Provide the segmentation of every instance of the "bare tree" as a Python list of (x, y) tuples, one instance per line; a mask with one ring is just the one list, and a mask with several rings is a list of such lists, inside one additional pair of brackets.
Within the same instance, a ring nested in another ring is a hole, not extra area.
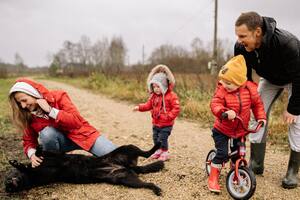
[(24, 72), (24, 71), (26, 68), (26, 66), (25, 66), (23, 58), (21, 57), (19, 53), (15, 53), (15, 65), (17, 69), (17, 73), (19, 73)]
[(23, 59), (20, 55), (19, 53), (15, 53), (15, 65), (19, 65), (17, 66), (21, 65), (25, 64), (24, 63)]
[(199, 37), (198, 39), (197, 37), (193, 39), (191, 43), (192, 52), (192, 56), (195, 61), (195, 66), (193, 67), (197, 67), (199, 72), (204, 73), (208, 72), (207, 64), (211, 59), (211, 55), (210, 51), (206, 49), (203, 42)]
[(92, 50), (91, 52), (92, 47), (90, 38), (87, 36), (83, 35), (80, 40), (78, 44), (78, 56), (80, 60), (80, 62), (83, 66), (87, 66), (92, 64)]
[(125, 65), (125, 61), (126, 55), (127, 50), (122, 38), (120, 37), (113, 37), (111, 41), (108, 49), (109, 55), (109, 61), (107, 67), (109, 67), (109, 71), (114, 73), (118, 73), (123, 69)]
[(92, 62), (98, 71), (102, 71), (106, 63), (108, 63), (109, 59), (109, 55), (108, 50), (109, 46), (109, 42), (107, 38), (103, 38), (102, 40), (98, 40), (92, 47), (91, 51), (92, 57)]

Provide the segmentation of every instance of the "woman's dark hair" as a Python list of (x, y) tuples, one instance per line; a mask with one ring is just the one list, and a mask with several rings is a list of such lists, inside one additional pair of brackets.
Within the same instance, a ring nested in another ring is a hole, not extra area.
[(236, 21), (235, 24), (236, 27), (240, 26), (244, 24), (245, 24), (250, 31), (254, 31), (257, 27), (263, 27), (263, 20), (261, 16), (257, 13), (252, 11), (253, 12), (246, 12), (241, 14)]

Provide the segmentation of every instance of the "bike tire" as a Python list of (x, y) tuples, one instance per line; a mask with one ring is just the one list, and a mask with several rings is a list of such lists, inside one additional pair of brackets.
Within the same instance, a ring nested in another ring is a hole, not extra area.
[(217, 151), (216, 153), (216, 149), (212, 149), (212, 151), (211, 149), (207, 155), (205, 162), (205, 169), (208, 176), (210, 175), (210, 167), (211, 167), (210, 165), (212, 160), (216, 155)]
[[(256, 179), (254, 174), (249, 168), (244, 166), (240, 166), (239, 169), (239, 174), (243, 179), (242, 178), (242, 183), (241, 185), (237, 185), (234, 180), (235, 173), (235, 169), (231, 169), (228, 174), (226, 178), (226, 187), (228, 192), (233, 199), (243, 200), (251, 198), (254, 193), (256, 189)], [(244, 191), (240, 192), (242, 188)]]

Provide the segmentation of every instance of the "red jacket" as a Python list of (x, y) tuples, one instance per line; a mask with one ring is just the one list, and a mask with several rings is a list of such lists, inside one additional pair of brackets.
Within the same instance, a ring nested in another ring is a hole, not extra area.
[(238, 116), (242, 118), (246, 127), (248, 127), (249, 122), (250, 118), (250, 110), (252, 109), (254, 115), (256, 120), (261, 119), (266, 119), (266, 115), (264, 109), (264, 107), (259, 94), (257, 91), (257, 85), (253, 82), (247, 81), (245, 84), (236, 90), (231, 92), (227, 92), (227, 91), (219, 82), (218, 84), (210, 105), (213, 115), (214, 113), (215, 119), (214, 128), (215, 128), (224, 134), (230, 137), (236, 138), (240, 137), (246, 133), (242, 126), (238, 120), (233, 121), (226, 119), (221, 120), (221, 114), (225, 111), (230, 110), (234, 110)]
[(174, 123), (175, 118), (177, 117), (180, 111), (180, 107), (178, 98), (176, 94), (172, 91), (171, 91), (169, 86), (169, 88), (164, 97), (165, 103), (166, 112), (164, 111), (163, 104), (163, 97), (162, 95), (158, 95), (154, 93), (151, 93), (151, 95), (147, 102), (143, 104), (139, 104), (139, 111), (143, 111), (142, 112), (151, 110), (152, 120), (153, 125), (160, 127), (172, 126)]
[(25, 82), (29, 84), (38, 90), (38, 91), (49, 104), (50, 106), (55, 108), (59, 110), (56, 120), (51, 118), (49, 120), (32, 115), (32, 120), (28, 128), (24, 130), (23, 139), (23, 145), (25, 154), (27, 155), (29, 148), (36, 148), (37, 144), (38, 133), (46, 127), (49, 126), (59, 129), (63, 133), (70, 139), (75, 143), (84, 149), (88, 151), (92, 146), (100, 134), (96, 129), (92, 126), (82, 117), (69, 97), (66, 92), (60, 90), (54, 91), (50, 91), (40, 84), (28, 79), (24, 78), (20, 78), (15, 82)]

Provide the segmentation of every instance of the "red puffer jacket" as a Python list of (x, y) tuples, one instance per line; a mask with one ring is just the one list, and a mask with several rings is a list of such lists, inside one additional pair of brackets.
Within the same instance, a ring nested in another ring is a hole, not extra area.
[(153, 125), (160, 127), (172, 126), (174, 123), (175, 118), (177, 117), (180, 111), (180, 107), (178, 98), (176, 94), (172, 91), (170, 91), (170, 87), (164, 97), (165, 103), (166, 112), (164, 111), (163, 104), (163, 96), (152, 93), (149, 99), (146, 103), (142, 104), (139, 104), (139, 111), (143, 111), (142, 112), (151, 110), (152, 120)]
[(86, 121), (80, 114), (70, 99), (66, 92), (62, 91), (50, 91), (40, 84), (28, 79), (24, 78), (20, 78), (15, 82), (25, 82), (29, 84), (38, 90), (38, 91), (49, 104), (50, 106), (59, 110), (56, 120), (51, 118), (49, 120), (42, 118), (37, 117), (33, 115), (32, 117), (32, 121), (29, 126), (24, 132), (23, 137), (23, 145), (25, 154), (27, 155), (29, 149), (33, 148), (35, 149), (38, 143), (37, 140), (39, 132), (45, 128), (45, 127), (50, 126), (58, 129), (66, 135), (70, 139), (85, 150), (89, 150), (92, 146), (100, 134), (97, 130)]
[(257, 91), (257, 85), (253, 82), (247, 81), (245, 84), (236, 90), (231, 92), (227, 92), (227, 90), (219, 82), (216, 90), (211, 102), (210, 106), (213, 113), (215, 117), (214, 129), (215, 128), (224, 134), (230, 137), (236, 138), (240, 137), (246, 133), (242, 126), (238, 120), (233, 121), (226, 119), (221, 120), (221, 114), (225, 111), (230, 110), (234, 110), (238, 116), (242, 118), (246, 127), (248, 127), (249, 122), (250, 118), (250, 110), (252, 109), (254, 115), (256, 120), (262, 119), (266, 119), (266, 114), (264, 110), (264, 107), (259, 94)]

